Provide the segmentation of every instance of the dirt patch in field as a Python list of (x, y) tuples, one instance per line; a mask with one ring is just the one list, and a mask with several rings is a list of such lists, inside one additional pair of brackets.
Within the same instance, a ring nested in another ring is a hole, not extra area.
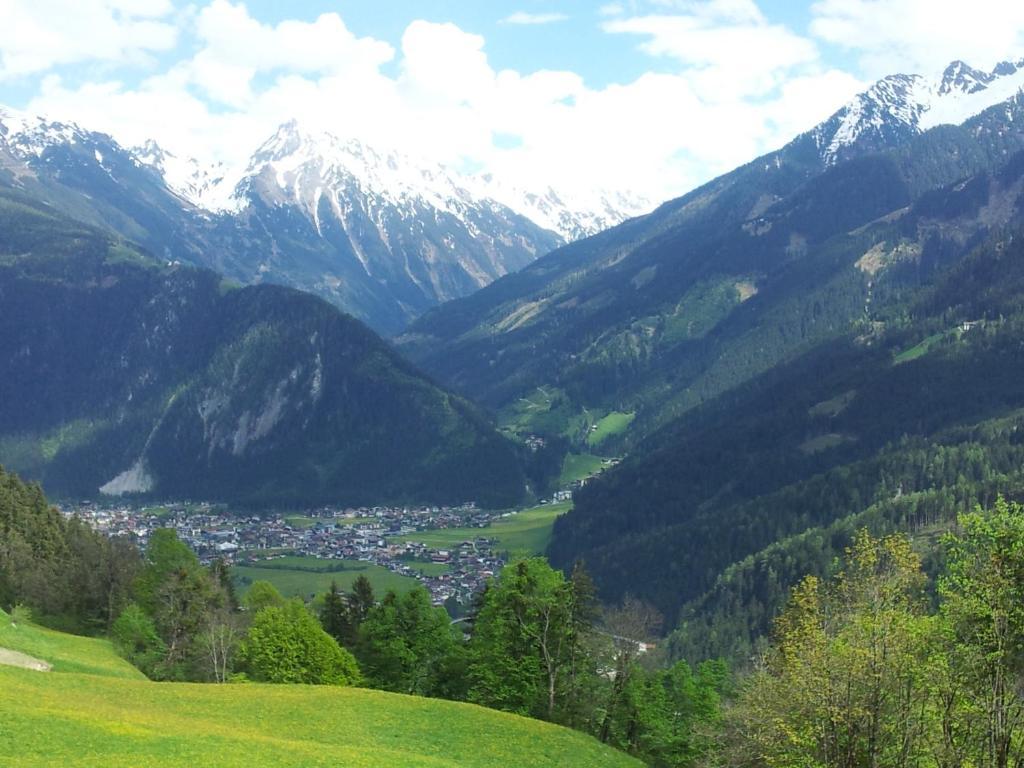
[(51, 665), (46, 662), (22, 653), (4, 648), (0, 648), (0, 665), (11, 666), (45, 672), (52, 670)]

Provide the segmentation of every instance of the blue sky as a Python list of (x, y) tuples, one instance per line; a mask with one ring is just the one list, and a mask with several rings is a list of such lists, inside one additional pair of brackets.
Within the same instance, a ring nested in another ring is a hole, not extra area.
[(0, 103), (107, 131), (129, 146), (150, 137), (181, 155), (238, 164), (280, 123), (292, 118), (339, 135), (349, 135), (465, 169), (487, 170), (519, 186), (546, 186), (582, 194), (596, 187), (635, 191), (656, 200), (668, 198), (777, 146), (823, 119), (874, 79), (896, 71), (936, 74), (955, 57), (986, 68), (1005, 58), (1024, 58), (1024, 4), (997, 0), (868, 0), (626, 0), (595, 2), (576, 0), (292, 0), (0, 0)]

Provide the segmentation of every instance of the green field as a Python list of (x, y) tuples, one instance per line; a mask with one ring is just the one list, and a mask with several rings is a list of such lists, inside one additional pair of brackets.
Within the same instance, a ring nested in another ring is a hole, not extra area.
[[(6, 615), (0, 614), (0, 645), (24, 639), (55, 671), (39, 672), (0, 666), (0, 766), (39, 768), (54, 766), (189, 768), (260, 766), (404, 766), (418, 768), (511, 766), (624, 768), (641, 764), (587, 736), (557, 726), (464, 704), (359, 689), (289, 685), (152, 683), (142, 678), (114, 654), (109, 644), (26, 627), (11, 630)], [(61, 670), (85, 670), (95, 665), (95, 675)], [(43, 637), (46, 649), (37, 645)]]
[(591, 430), (587, 437), (587, 444), (592, 448), (596, 448), (608, 438), (626, 431), (635, 418), (635, 413), (625, 413), (613, 411), (598, 421)]
[(560, 482), (563, 487), (571, 484), (576, 481), (584, 479), (600, 471), (606, 461), (601, 457), (589, 454), (575, 454), (569, 453), (564, 459)]
[(319, 521), (313, 518), (302, 516), (289, 516), (284, 518), (284, 522), (293, 528), (300, 529), (312, 528)]
[(410, 561), (405, 564), (409, 567), (422, 573), (426, 576), (438, 576), (450, 570), (448, 565), (444, 563)]
[(293, 557), (281, 558), (252, 565), (236, 565), (231, 568), (241, 593), (245, 592), (253, 581), (261, 580), (270, 581), (285, 597), (318, 595), (327, 591), (332, 581), (336, 581), (340, 589), (347, 590), (358, 576), (363, 575), (369, 579), (376, 593), (382, 595), (389, 590), (404, 592), (416, 586), (418, 582), (414, 579), (396, 574), (378, 565), (360, 561), (326, 560), (309, 557)]
[(421, 542), (435, 549), (451, 548), (467, 540), (472, 540), (478, 537), (492, 538), (496, 540), (498, 550), (514, 553), (543, 554), (551, 538), (551, 531), (555, 518), (572, 508), (571, 501), (535, 507), (497, 520), (486, 528), (453, 528), (420, 532), (397, 538), (397, 541)]
[(946, 333), (938, 333), (924, 339), (919, 343), (914, 346), (903, 351), (894, 357), (894, 363), (899, 364), (911, 361), (921, 357), (928, 353), (932, 346), (944, 338)]

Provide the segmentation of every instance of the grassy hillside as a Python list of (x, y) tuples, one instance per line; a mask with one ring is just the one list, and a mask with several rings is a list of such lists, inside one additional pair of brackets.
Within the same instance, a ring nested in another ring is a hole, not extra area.
[(0, 648), (17, 651), (48, 662), (56, 672), (81, 673), (85, 674), (139, 680), (144, 679), (142, 673), (118, 655), (108, 641), (66, 634), (39, 627), (32, 624), (20, 623), (16, 626), (12, 625), (9, 616), (0, 609)]
[(552, 725), (473, 706), (358, 689), (304, 686), (163, 684), (143, 680), (102, 641), (79, 638), (25, 626), (11, 629), (8, 616), (0, 614), (0, 646), (20, 649), (52, 663), (55, 671), (45, 673), (0, 666), (0, 764), (20, 767), (61, 765), (80, 766), (351, 766), (638, 766), (634, 759), (603, 746), (590, 737)]

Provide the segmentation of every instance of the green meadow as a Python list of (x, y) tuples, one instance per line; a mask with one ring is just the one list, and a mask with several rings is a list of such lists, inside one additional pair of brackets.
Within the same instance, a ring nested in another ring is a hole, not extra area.
[(53, 672), (38, 672), (0, 665), (0, 765), (22, 768), (48, 768), (56, 765), (113, 768), (205, 768), (342, 766), (399, 766), (417, 768), (512, 766), (622, 768), (641, 764), (585, 735), (550, 724), (465, 704), (358, 689), (291, 685), (154, 683), (146, 680), (116, 655), (108, 642), (63, 635), (27, 625), (11, 628), (7, 615), (0, 613), (0, 646), (35, 654), (54, 665)]
[(625, 413), (612, 411), (602, 418), (594, 425), (587, 437), (587, 444), (592, 448), (598, 447), (608, 438), (626, 431), (635, 418), (635, 413)]
[(605, 465), (606, 460), (601, 457), (589, 454), (576, 454), (570, 453), (565, 456), (559, 482), (563, 487), (571, 484), (576, 481), (583, 480), (599, 472)]
[(144, 679), (142, 673), (114, 652), (110, 643), (104, 640), (70, 635), (23, 623), (13, 625), (9, 616), (0, 609), (0, 647), (22, 653), (45, 661), (52, 665), (54, 672), (80, 673), (132, 679)]
[(348, 590), (357, 577), (362, 575), (368, 578), (376, 593), (382, 595), (389, 590), (403, 592), (411, 589), (419, 583), (414, 579), (400, 575), (378, 565), (361, 561), (327, 560), (310, 557), (291, 556), (247, 565), (236, 565), (231, 568), (240, 592), (244, 595), (253, 581), (263, 580), (270, 582), (286, 597), (319, 595), (327, 591), (334, 580), (342, 590)]

